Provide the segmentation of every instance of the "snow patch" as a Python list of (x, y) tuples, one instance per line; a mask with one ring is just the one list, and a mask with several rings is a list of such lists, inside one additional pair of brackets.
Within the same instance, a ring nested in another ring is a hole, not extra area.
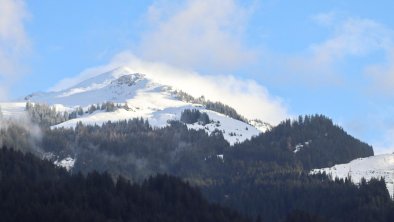
[(249, 124), (253, 126), (259, 130), (259, 131), (264, 132), (265, 132), (272, 129), (272, 127), (269, 123), (263, 122), (264, 121), (257, 119), (253, 119), (255, 120), (249, 120)]
[(296, 153), (300, 151), (302, 147), (303, 149), (304, 145), (302, 144), (298, 144), (295, 146), (295, 150), (292, 152)]
[(294, 150), (293, 153), (296, 153), (300, 151), (303, 147), (308, 146), (311, 144), (312, 140), (309, 140), (303, 143), (300, 143), (296, 145)]
[(75, 159), (71, 158), (72, 157), (68, 157), (64, 159), (59, 161), (58, 160), (54, 161), (54, 164), (57, 166), (65, 168), (68, 172), (69, 171), (73, 168), (75, 163)]

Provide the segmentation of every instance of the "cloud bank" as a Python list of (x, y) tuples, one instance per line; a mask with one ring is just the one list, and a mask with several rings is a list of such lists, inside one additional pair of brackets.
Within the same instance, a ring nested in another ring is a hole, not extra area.
[(5, 99), (7, 90), (11, 81), (12, 83), (22, 71), (20, 61), (30, 48), (30, 44), (25, 30), (24, 23), (28, 16), (24, 1), (20, 0), (0, 0), (0, 100)]
[(82, 72), (79, 76), (72, 78), (64, 79), (51, 89), (57, 91), (70, 87), (84, 80), (119, 67), (126, 66), (134, 73), (143, 73), (154, 80), (162, 84), (168, 85), (197, 97), (204, 95), (209, 100), (222, 102), (233, 107), (243, 115), (249, 118), (259, 118), (272, 124), (276, 124), (289, 116), (286, 107), (283, 103), (280, 98), (272, 97), (264, 87), (252, 80), (243, 80), (230, 75), (203, 75), (193, 71), (182, 69), (163, 63), (146, 61), (139, 58), (129, 52), (124, 52), (115, 56), (108, 64), (88, 69)]

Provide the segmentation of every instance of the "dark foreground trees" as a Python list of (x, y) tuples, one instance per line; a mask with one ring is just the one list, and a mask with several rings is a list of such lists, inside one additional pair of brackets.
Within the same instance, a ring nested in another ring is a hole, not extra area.
[(132, 184), (120, 176), (115, 183), (109, 174), (90, 173), (85, 176), (81, 174), (70, 175), (62, 169), (56, 168), (49, 162), (40, 160), (32, 155), (11, 150), (4, 147), (0, 152), (0, 209), (1, 221), (129, 221), (159, 221), (163, 222), (182, 221), (224, 221), (248, 221), (232, 211), (207, 202), (202, 197), (198, 190), (172, 176), (162, 175), (151, 177), (140, 184)]

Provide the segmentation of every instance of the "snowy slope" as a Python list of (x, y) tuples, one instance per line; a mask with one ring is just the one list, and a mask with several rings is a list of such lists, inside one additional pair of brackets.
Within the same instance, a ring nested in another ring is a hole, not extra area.
[(116, 122), (117, 121), (141, 117), (148, 120), (151, 125), (155, 127), (162, 127), (167, 126), (169, 120), (179, 120), (183, 110), (188, 109), (198, 109), (202, 112), (206, 112), (213, 122), (204, 126), (197, 124), (188, 124), (188, 128), (205, 130), (208, 134), (219, 129), (223, 134), (225, 139), (232, 145), (238, 142), (242, 142), (268, 129), (269, 125), (259, 121), (248, 124), (210, 110), (206, 110), (202, 105), (185, 102), (175, 96), (172, 87), (161, 84), (150, 79), (147, 75), (136, 73), (131, 73), (130, 69), (122, 67), (102, 74), (82, 82), (62, 91), (42, 93), (35, 93), (30, 95), (25, 98), (26, 101), (49, 104), (56, 106), (57, 111), (69, 111), (81, 106), (86, 111), (90, 105), (101, 104), (108, 101), (123, 105), (127, 105), (127, 108), (119, 108), (113, 112), (97, 111), (90, 114), (86, 114), (52, 127), (75, 127), (78, 122), (92, 125), (96, 124), (100, 125), (108, 121)]
[(384, 154), (382, 155), (373, 156), (366, 158), (362, 158), (356, 159), (346, 164), (342, 164), (336, 165), (330, 168), (316, 169), (311, 171), (313, 173), (322, 172), (326, 172), (327, 174), (331, 174), (333, 178), (337, 177), (342, 178), (346, 178), (349, 174), (354, 183), (359, 183), (362, 177), (368, 180), (372, 178), (379, 178), (383, 177), (385, 179), (387, 188), (392, 197), (394, 193), (393, 188), (394, 176), (394, 154)]

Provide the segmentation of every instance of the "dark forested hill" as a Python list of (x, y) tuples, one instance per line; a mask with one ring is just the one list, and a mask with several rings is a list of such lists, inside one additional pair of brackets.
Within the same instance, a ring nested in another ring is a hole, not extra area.
[[(334, 125), (331, 119), (321, 115), (301, 116), (296, 120), (293, 121), (289, 120), (284, 121), (269, 131), (257, 137), (238, 146), (240, 149), (248, 149), (248, 152), (253, 152), (260, 155), (255, 156), (257, 157), (276, 162), (288, 162), (293, 158), (301, 162), (305, 169), (330, 167), (336, 164), (345, 163), (357, 158), (372, 156), (374, 154), (371, 146), (351, 136), (338, 126)], [(243, 150), (240, 153), (246, 152)]]
[[(256, 218), (260, 215), (262, 221), (289, 221), (304, 218), (318, 218), (324, 221), (391, 221), (392, 203), (383, 180), (373, 180), (357, 186), (349, 181), (333, 180), (326, 175), (309, 175), (310, 168), (324, 167), (346, 162), (352, 159), (373, 155), (372, 147), (352, 137), (326, 117), (317, 115), (302, 117), (295, 121), (286, 120), (273, 129), (246, 142), (230, 146), (219, 130), (209, 135), (203, 130), (198, 131), (188, 129), (186, 125), (177, 121), (171, 122), (169, 126), (162, 128), (152, 128), (147, 121), (140, 119), (112, 123), (108, 122), (102, 126), (87, 126), (79, 123), (75, 129), (55, 128), (57, 129), (44, 128), (41, 142), (37, 145), (46, 154), (51, 153), (53, 158), (62, 159), (68, 156), (76, 160), (71, 172), (75, 174), (82, 173), (87, 176), (91, 171), (108, 172), (114, 177), (121, 175), (134, 182), (141, 183), (152, 175), (161, 174), (168, 174), (176, 176), (198, 187), (208, 200), (230, 207), (242, 213)], [(0, 136), (7, 138), (11, 129), (3, 130)], [(14, 143), (26, 147), (28, 143)]]
[(109, 174), (90, 173), (85, 176), (80, 174), (70, 175), (65, 170), (54, 167), (50, 162), (41, 160), (30, 154), (24, 154), (3, 147), (0, 151), (0, 193), (1, 197), (0, 206), (1, 221), (124, 221), (166, 221), (170, 222), (175, 221), (213, 221), (234, 222), (248, 221), (232, 211), (207, 202), (196, 189), (181, 181), (171, 176), (161, 175), (147, 179), (140, 185), (132, 184), (120, 176), (115, 183)]

